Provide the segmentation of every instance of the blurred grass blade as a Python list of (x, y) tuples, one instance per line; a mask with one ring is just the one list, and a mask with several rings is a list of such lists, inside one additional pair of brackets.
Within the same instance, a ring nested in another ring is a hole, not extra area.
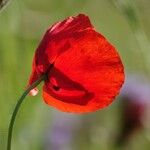
[(146, 73), (150, 75), (150, 52), (149, 54), (150, 48), (149, 39), (148, 39), (146, 34), (141, 25), (140, 20), (138, 16), (138, 10), (134, 2), (129, 0), (110, 0), (114, 6), (120, 10), (120, 11), (126, 18), (131, 28), (133, 34), (135, 38), (138, 43), (139, 48), (139, 52), (143, 61), (144, 67), (143, 69), (145, 69)]
[(0, 12), (2, 9), (3, 8), (7, 5), (9, 0), (0, 0)]

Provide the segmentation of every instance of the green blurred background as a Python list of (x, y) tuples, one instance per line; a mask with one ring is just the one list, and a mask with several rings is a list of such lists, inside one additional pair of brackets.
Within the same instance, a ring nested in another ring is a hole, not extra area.
[[(34, 52), (42, 36), (48, 27), (54, 23), (67, 17), (83, 13), (87, 14), (90, 18), (97, 31), (101, 32), (109, 41), (115, 45), (119, 52), (123, 61), (126, 71), (135, 72), (142, 72), (150, 78), (150, 46), (149, 42), (150, 38), (150, 0), (42, 0), (12, 0), (0, 13), (0, 150), (5, 150), (6, 148), (7, 129), (12, 112), (17, 100), (24, 90), (27, 84), (31, 69), (31, 65)], [(53, 121), (55, 109), (48, 106), (42, 101), (41, 90), (37, 97), (27, 97), (25, 102), (23, 104), (16, 121), (14, 131), (12, 145), (12, 150), (46, 150), (44, 146), (47, 130), (51, 130), (51, 123)], [(79, 130), (77, 130), (72, 142), (72, 146), (74, 150), (113, 150), (113, 140), (119, 129), (119, 99), (112, 104), (112, 105), (107, 108), (97, 112), (78, 116), (83, 122)], [(140, 132), (130, 143), (127, 149), (130, 150), (150, 150), (150, 129), (146, 129), (146, 131)], [(77, 115), (71, 115), (73, 118)]]

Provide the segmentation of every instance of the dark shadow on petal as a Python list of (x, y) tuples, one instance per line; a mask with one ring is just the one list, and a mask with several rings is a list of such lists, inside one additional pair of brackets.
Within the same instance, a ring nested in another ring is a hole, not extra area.
[[(90, 92), (86, 89), (79, 83), (70, 79), (69, 77), (60, 71), (56, 68), (54, 67), (49, 73), (49, 78), (45, 83), (44, 90), (46, 90), (46, 92), (55, 98), (59, 100), (67, 103), (71, 103), (81, 105), (86, 105), (89, 101), (90, 100), (94, 97), (94, 93)], [(57, 91), (56, 89), (55, 87), (57, 87)]]

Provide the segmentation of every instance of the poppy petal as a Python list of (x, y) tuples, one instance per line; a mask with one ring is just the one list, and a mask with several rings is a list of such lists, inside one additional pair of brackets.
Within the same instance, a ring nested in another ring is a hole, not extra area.
[(74, 17), (69, 17), (63, 21), (61, 22), (59, 22), (55, 24), (49, 29), (49, 33), (52, 35), (60, 34), (68, 32), (66, 33), (68, 34), (69, 32), (73, 33), (71, 32), (77, 31), (81, 31), (85, 30), (89, 28), (93, 28), (93, 27), (90, 22), (89, 18), (83, 14), (79, 14), (78, 16)]
[[(45, 82), (43, 89), (43, 97), (45, 102), (49, 105), (53, 106), (62, 111), (69, 112), (74, 112), (79, 113), (96, 111), (109, 105), (113, 100), (118, 93), (124, 81), (124, 69), (120, 58), (116, 50), (101, 34), (96, 32), (90, 22), (89, 18), (82, 14), (75, 17), (70, 17), (63, 21), (55, 24), (50, 28), (48, 29), (36, 51), (33, 66), (32, 74), (29, 83), (30, 84), (45, 72), (49, 78)], [(52, 64), (55, 65), (49, 69)]]
[(33, 61), (32, 68), (32, 72), (30, 76), (29, 84), (27, 85), (30, 85), (38, 79), (43, 73), (47, 72), (48, 68), (49, 68), (50, 64), (54, 63), (55, 59), (62, 53), (68, 50), (70, 46), (69, 42), (67, 42), (69, 37), (72, 37), (72, 34), (76, 33), (76, 32), (93, 28), (90, 22), (88, 17), (82, 14), (77, 15), (79, 16), (73, 17), (69, 17), (63, 21), (55, 24), (47, 30), (37, 49), (36, 50)]
[[(49, 81), (46, 81), (43, 90), (43, 97), (46, 103), (57, 108), (62, 111), (69, 112), (74, 112), (78, 113), (95, 111), (101, 108), (103, 108), (110, 104), (118, 93), (121, 86), (124, 80), (124, 75), (123, 66), (121, 62), (120, 58), (114, 47), (110, 44), (108, 42), (105, 38), (93, 30), (88, 30), (88, 31), (80, 33), (79, 32), (80, 36), (73, 36), (73, 38), (68, 40), (71, 46), (66, 52), (61, 55), (59, 55), (55, 61), (55, 67), (49, 74)], [(59, 91), (53, 88), (54, 85), (59, 87)], [(50, 80), (53, 79), (53, 81)]]

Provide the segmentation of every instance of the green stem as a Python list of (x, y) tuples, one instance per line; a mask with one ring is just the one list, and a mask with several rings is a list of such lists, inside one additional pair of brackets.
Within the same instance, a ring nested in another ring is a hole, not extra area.
[(23, 101), (27, 94), (41, 82), (46, 79), (46, 75), (44, 75), (46, 74), (42, 75), (39, 79), (26, 89), (22, 95), (19, 99), (16, 105), (11, 118), (8, 131), (7, 147), (7, 150), (11, 150), (11, 145), (12, 133), (14, 124), (16, 117), (16, 116), (21, 105)]

